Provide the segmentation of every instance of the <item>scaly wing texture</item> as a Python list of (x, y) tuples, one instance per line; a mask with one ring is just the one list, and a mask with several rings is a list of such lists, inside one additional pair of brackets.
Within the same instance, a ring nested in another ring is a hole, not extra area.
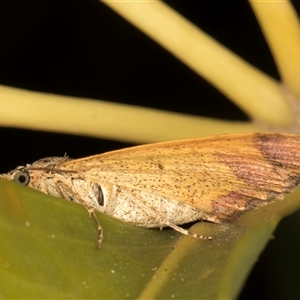
[(98, 183), (105, 182), (164, 196), (193, 206), (206, 213), (206, 219), (217, 222), (226, 221), (234, 219), (243, 211), (250, 210), (268, 203), (292, 190), (300, 182), (300, 136), (287, 134), (263, 133), (228, 135), (152, 144), (124, 149), (63, 163), (58, 168), (62, 170), (73, 170), (81, 173), (85, 179)]

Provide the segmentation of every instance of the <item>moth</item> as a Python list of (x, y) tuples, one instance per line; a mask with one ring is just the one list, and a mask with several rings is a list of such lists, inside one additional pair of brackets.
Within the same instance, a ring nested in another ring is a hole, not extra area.
[(50, 195), (70, 200), (82, 204), (95, 219), (98, 226), (99, 236), (97, 244), (99, 248), (103, 238), (103, 231), (94, 211), (98, 210), (124, 221), (148, 228), (155, 227), (170, 227), (182, 233), (205, 239), (210, 238), (191, 233), (177, 225), (199, 220), (207, 220), (215, 223), (230, 222), (238, 218), (241, 214), (272, 202), (293, 190), (300, 183), (300, 135), (272, 133), (252, 133), (248, 134), (233, 134), (157, 143), (133, 147), (78, 159), (71, 159), (67, 157), (48, 157), (24, 166), (20, 166), (6, 174), (1, 174), (0, 177), (8, 179)]

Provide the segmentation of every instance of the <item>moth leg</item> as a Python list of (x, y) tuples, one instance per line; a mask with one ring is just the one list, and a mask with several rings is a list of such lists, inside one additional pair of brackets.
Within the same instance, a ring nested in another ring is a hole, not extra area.
[(97, 247), (99, 249), (100, 249), (103, 239), (103, 230), (99, 220), (98, 219), (95, 213), (93, 208), (87, 205), (85, 201), (83, 201), (80, 197), (76, 192), (77, 191), (72, 190), (66, 185), (60, 181), (57, 181), (57, 186), (63, 198), (72, 201), (72, 197), (78, 199), (81, 205), (86, 209), (88, 213), (90, 218), (93, 217), (94, 221), (95, 220), (98, 232)]
[(98, 234), (97, 247), (99, 250), (102, 244), (103, 238), (103, 230), (100, 222), (97, 217), (95, 213), (94, 208), (87, 208), (87, 210), (89, 214), (90, 217), (94, 217), (93, 218), (95, 221), (97, 226)]
[(212, 240), (212, 237), (210, 236), (198, 235), (200, 234), (193, 233), (188, 230), (185, 229), (181, 227), (171, 223), (167, 221), (164, 221), (165, 225), (166, 225), (183, 234), (186, 235), (196, 238), (206, 240)]
[[(165, 226), (166, 226), (170, 227), (179, 232), (182, 234), (190, 236), (196, 238), (206, 240), (212, 240), (212, 237), (210, 236), (198, 235), (200, 234), (193, 233), (189, 231), (166, 220), (157, 209), (153, 208), (146, 204), (148, 203), (141, 198), (135, 195), (135, 198), (139, 201), (136, 201), (136, 205), (137, 205), (144, 211), (146, 215), (155, 219), (160, 223), (160, 229), (161, 229)], [(150, 211), (153, 213), (149, 214), (149, 212)], [(142, 205), (138, 204), (142, 202)], [(147, 209), (144, 208), (147, 207)]]

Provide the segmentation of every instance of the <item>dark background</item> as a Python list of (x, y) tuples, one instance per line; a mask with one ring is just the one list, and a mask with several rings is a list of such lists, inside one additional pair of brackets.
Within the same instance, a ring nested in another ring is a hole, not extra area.
[[(93, 0), (77, 1), (59, 0), (45, 1), (1, 0), (0, 5), (0, 34), (1, 38), (0, 57), (0, 84), (36, 91), (119, 102), (202, 116), (235, 120), (247, 120), (247, 116), (218, 91), (162, 48), (103, 4)], [(280, 79), (273, 59), (249, 4), (245, 1), (196, 1), (168, 0), (167, 3), (210, 35), (253, 65), (275, 78)], [(300, 294), (299, 279), (300, 259), (288, 252), (299, 250), (293, 243), (299, 241), (299, 226), (293, 224), (297, 214), (283, 221), (293, 228), (288, 230), (283, 223), (275, 234), (276, 239), (271, 241), (249, 279), (240, 299), (283, 299), (291, 299)], [(130, 145), (119, 142), (67, 135), (6, 128), (0, 128), (1, 150), (1, 160), (0, 173), (47, 156), (61, 156), (66, 152), (72, 157), (76, 158), (120, 148)], [(293, 1), (296, 8), (300, 13), (300, 2)], [(291, 262), (285, 262), (283, 258), (289, 258)], [(286, 275), (281, 268), (286, 268)], [(123, 121), (119, 120), (121, 127)]]

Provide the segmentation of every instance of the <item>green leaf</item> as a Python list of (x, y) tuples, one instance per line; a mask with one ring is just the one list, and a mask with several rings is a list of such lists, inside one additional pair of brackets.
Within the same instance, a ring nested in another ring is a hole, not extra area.
[(252, 267), (271, 235), (280, 217), (271, 217), (252, 227), (230, 224), (215, 224), (200, 222), (191, 227), (191, 231), (213, 237), (213, 241), (201, 240), (179, 234), (171, 229), (161, 230), (140, 228), (120, 221), (101, 213), (97, 214), (104, 231), (104, 240), (100, 249), (96, 249), (97, 229), (94, 219), (88, 217), (87, 211), (80, 205), (46, 195), (34, 190), (0, 179), (0, 236), (1, 240), (0, 255), (0, 295), (4, 298), (44, 298), (127, 299), (158, 299), (233, 298), (237, 296)]

